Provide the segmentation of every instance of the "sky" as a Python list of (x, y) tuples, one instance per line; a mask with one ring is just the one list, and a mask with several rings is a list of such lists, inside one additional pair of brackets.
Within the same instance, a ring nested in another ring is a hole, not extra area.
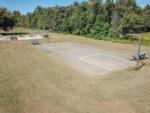
[[(64, 6), (72, 4), (74, 1), (78, 1), (79, 2), (84, 1), (82, 0), (0, 0), (0, 7), (6, 7), (8, 10), (13, 11), (17, 10), (21, 12), (22, 14), (26, 14), (27, 12), (31, 12), (38, 6), (48, 7), (52, 6), (56, 6), (56, 5), (60, 6)], [(138, 6), (139, 4), (142, 8), (143, 7), (147, 4), (150, 4), (150, 0), (137, 0)]]

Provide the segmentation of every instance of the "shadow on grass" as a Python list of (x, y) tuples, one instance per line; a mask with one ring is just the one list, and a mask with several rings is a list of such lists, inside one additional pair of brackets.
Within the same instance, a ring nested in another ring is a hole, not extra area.
[(5, 33), (0, 33), (0, 35), (6, 36), (9, 35), (23, 35), (28, 34), (30, 33), (24, 32), (14, 32), (10, 33), (12, 32), (8, 33), (4, 32)]

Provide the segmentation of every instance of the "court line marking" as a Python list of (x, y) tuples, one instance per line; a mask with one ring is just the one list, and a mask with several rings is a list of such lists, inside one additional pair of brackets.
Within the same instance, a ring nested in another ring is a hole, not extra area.
[(83, 57), (80, 57), (80, 60), (84, 61), (88, 63), (93, 64), (104, 69), (109, 71), (113, 71), (113, 69), (105, 64), (101, 63), (97, 63), (97, 61), (93, 59), (90, 58), (96, 56), (101, 55), (113, 58), (117, 59), (122, 60), (129, 63), (130, 62), (126, 59), (124, 59), (122, 58), (117, 56), (111, 55), (104, 53), (96, 53), (98, 54), (94, 54)]
[(129, 61), (128, 60), (117, 56), (111, 55), (104, 53), (99, 53), (91, 55), (90, 55), (83, 57), (79, 57), (82, 59), (90, 59), (88, 58), (100, 55), (110, 57), (117, 59), (119, 59), (129, 63)]
[[(85, 56), (85, 57), (81, 57), (81, 58), (88, 58), (89, 57), (97, 56), (97, 55), (105, 55), (105, 56), (113, 57), (113, 58), (119, 59), (129, 63), (129, 60), (117, 56), (106, 54), (106, 52), (110, 52), (105, 50), (100, 50), (101, 53), (93, 54), (93, 55)], [(81, 47), (81, 48), (77, 48), (77, 49), (66, 50), (61, 52), (52, 52), (56, 54), (63, 54), (63, 53), (73, 52), (73, 51), (82, 50), (82, 49), (87, 49), (92, 47)], [(114, 54), (119, 54), (114, 52), (112, 54), (114, 53)], [(63, 45), (65, 47), (66, 45)], [(97, 49), (97, 48), (94, 48), (94, 49)], [(55, 46), (57, 46), (56, 44)], [(111, 54), (111, 53), (110, 54)], [(121, 55), (121, 54), (120, 54)], [(123, 55), (123, 54), (122, 54)]]
[(94, 60), (92, 60), (80, 58), (80, 60), (81, 60), (90, 64), (92, 64), (104, 69), (108, 71), (113, 71), (113, 69), (108, 66), (107, 66), (104, 64), (100, 63), (96, 63), (96, 61)]
[(61, 54), (71, 52), (84, 49), (89, 49), (87, 48), (79, 48), (77, 49), (65, 50), (66, 51), (58, 52), (53, 52), (56, 54)]

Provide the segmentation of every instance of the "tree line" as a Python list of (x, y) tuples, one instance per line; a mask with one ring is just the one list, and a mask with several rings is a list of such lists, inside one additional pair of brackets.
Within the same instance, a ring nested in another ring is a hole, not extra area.
[(15, 26), (16, 20), (12, 14), (11, 12), (7, 11), (7, 9), (5, 8), (0, 8), (0, 28), (6, 31), (13, 28)]
[[(8, 14), (2, 14), (6, 16), (2, 16), (12, 18), (13, 21), (17, 27), (24, 27), (34, 29), (48, 29), (52, 31), (69, 33), (78, 35), (89, 36), (90, 36), (101, 39), (100, 38), (105, 36), (110, 37), (118, 37), (124, 27), (128, 27), (132, 33), (145, 32), (149, 32), (150, 30), (150, 5), (148, 5), (143, 8), (141, 8), (138, 4), (137, 6), (136, 0), (105, 0), (105, 2), (101, 0), (87, 0), (89, 1), (84, 1), (80, 3), (76, 2), (68, 6), (60, 6), (50, 7), (46, 8), (39, 6), (31, 13), (27, 13), (26, 15), (22, 15), (19, 11), (10, 12), (6, 9), (5, 8), (1, 8), (0, 12), (6, 13)], [(0, 20), (0, 26), (2, 26), (1, 23), (2, 23)], [(1, 19), (3, 17), (1, 16), (0, 16)]]

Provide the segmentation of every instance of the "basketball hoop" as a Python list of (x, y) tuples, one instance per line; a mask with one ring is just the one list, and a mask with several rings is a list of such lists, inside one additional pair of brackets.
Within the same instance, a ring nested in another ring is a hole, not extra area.
[(123, 30), (122, 35), (125, 36), (132, 36), (136, 37), (137, 41), (137, 54), (134, 56), (137, 63), (137, 68), (141, 67), (140, 66), (140, 62), (142, 59), (141, 58), (145, 59), (146, 58), (145, 54), (146, 55), (145, 53), (143, 57), (143, 54), (141, 54), (141, 36), (138, 34), (130, 34), (128, 27), (124, 27)]

